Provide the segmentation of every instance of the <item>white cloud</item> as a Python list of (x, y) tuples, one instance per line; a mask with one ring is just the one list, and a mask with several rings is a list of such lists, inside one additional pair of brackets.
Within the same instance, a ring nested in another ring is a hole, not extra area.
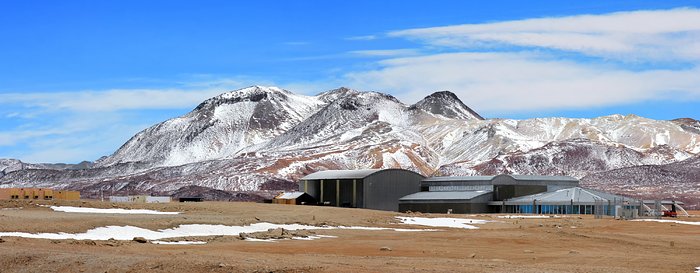
[(87, 91), (44, 93), (14, 93), (0, 94), (0, 104), (29, 107), (51, 110), (63, 110), (97, 112), (104, 112), (133, 109), (172, 109), (190, 107), (222, 92), (220, 89), (207, 89), (192, 91), (174, 89), (170, 90), (142, 89), (114, 89), (105, 91)]
[(417, 39), (433, 45), (460, 48), (478, 48), (503, 45), (544, 48), (577, 52), (589, 55), (638, 61), (651, 60), (683, 60), (687, 59), (700, 60), (700, 10), (692, 8), (680, 8), (678, 9), (622, 12), (598, 15), (583, 15), (529, 19), (478, 24), (469, 24), (404, 30), (391, 32), (388, 36)]
[(380, 69), (350, 73), (346, 76), (351, 85), (364, 89), (394, 90), (394, 94), (406, 102), (415, 102), (432, 91), (443, 90), (450, 90), (454, 92), (468, 104), (481, 111), (521, 111), (544, 110), (591, 107), (629, 103), (652, 99), (666, 98), (670, 94), (682, 94), (700, 99), (700, 71), (697, 67), (684, 70), (656, 70), (634, 71), (608, 65), (585, 63), (556, 59), (550, 56), (536, 53), (519, 52), (517, 53), (452, 53), (427, 56), (388, 59), (380, 62)]
[(366, 35), (364, 36), (356, 36), (345, 38), (345, 40), (358, 41), (368, 41), (377, 39), (377, 36), (375, 35)]

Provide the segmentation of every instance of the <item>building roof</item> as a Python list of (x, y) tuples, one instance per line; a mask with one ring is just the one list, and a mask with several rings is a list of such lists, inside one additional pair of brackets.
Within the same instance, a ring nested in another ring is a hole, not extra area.
[(548, 205), (564, 205), (574, 203), (574, 205), (578, 204), (593, 205), (596, 201), (609, 202), (619, 201), (626, 202), (635, 201), (634, 199), (618, 195), (577, 187), (573, 187), (571, 188), (561, 189), (559, 190), (512, 198), (504, 201), (505, 205), (531, 205), (535, 200), (537, 204)]
[(321, 171), (313, 173), (301, 178), (301, 180), (310, 180), (333, 179), (362, 179), (375, 173), (386, 169), (362, 169), (360, 170), (329, 170)]
[(429, 177), (422, 180), (426, 182), (441, 181), (489, 181), (495, 176), (439, 176), (435, 177)]
[(415, 201), (422, 200), (420, 201), (433, 200), (469, 200), (482, 195), (491, 193), (491, 191), (483, 190), (478, 191), (462, 191), (440, 192), (420, 192), (404, 196), (398, 200), (403, 201)]
[(295, 191), (293, 192), (284, 192), (276, 196), (275, 195), (275, 199), (295, 199), (305, 194), (305, 192)]

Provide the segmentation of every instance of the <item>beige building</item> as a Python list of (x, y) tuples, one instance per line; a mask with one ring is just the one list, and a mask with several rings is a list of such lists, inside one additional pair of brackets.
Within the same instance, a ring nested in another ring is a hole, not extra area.
[(80, 191), (71, 191), (57, 190), (42, 188), (0, 188), (0, 199), (27, 200), (80, 200)]

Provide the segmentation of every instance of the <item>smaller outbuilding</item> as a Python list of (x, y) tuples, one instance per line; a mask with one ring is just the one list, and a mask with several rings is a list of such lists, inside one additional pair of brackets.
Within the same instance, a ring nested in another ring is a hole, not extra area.
[(478, 191), (447, 191), (419, 192), (405, 196), (399, 199), (399, 211), (402, 212), (412, 211), (430, 213), (481, 213), (489, 211), (488, 202), (492, 200), (492, 191), (488, 190), (480, 190)]
[(272, 203), (277, 204), (302, 205), (309, 204), (315, 204), (316, 202), (315, 198), (304, 192), (296, 191), (292, 192), (283, 192), (276, 196), (272, 199)]
[(159, 196), (137, 195), (131, 195), (129, 196), (109, 196), (110, 202), (119, 203), (167, 203), (171, 202), (171, 196)]

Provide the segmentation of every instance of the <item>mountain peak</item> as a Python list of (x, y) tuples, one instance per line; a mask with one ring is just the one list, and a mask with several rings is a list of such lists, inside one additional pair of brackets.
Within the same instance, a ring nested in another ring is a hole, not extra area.
[(410, 107), (420, 109), (432, 113), (455, 119), (474, 120), (484, 120), (484, 118), (463, 103), (457, 96), (457, 95), (449, 91), (438, 91), (426, 97)]
[(329, 103), (334, 101), (340, 98), (345, 97), (352, 94), (356, 94), (360, 92), (358, 91), (350, 88), (344, 87), (339, 87), (339, 88), (323, 92), (317, 95), (318, 98), (322, 101), (326, 103)]
[(197, 106), (196, 111), (209, 105), (213, 106), (217, 106), (225, 104), (231, 104), (244, 101), (256, 102), (272, 98), (286, 99), (286, 98), (293, 93), (278, 87), (272, 87), (256, 85), (248, 87), (224, 93), (204, 101), (204, 102)]
[(216, 97), (219, 98), (250, 98), (251, 101), (257, 101), (261, 99), (262, 94), (282, 94), (287, 95), (292, 93), (288, 91), (280, 88), (279, 87), (254, 85), (252, 86), (224, 93)]

